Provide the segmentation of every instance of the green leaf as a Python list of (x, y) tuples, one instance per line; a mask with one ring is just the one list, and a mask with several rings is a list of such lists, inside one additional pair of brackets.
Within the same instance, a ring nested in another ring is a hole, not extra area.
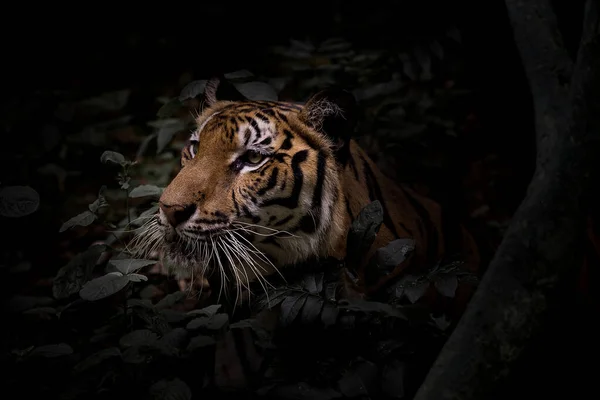
[(228, 315), (224, 313), (218, 313), (220, 314), (215, 314), (211, 319), (209, 324), (208, 324), (207, 328), (211, 330), (222, 330), (228, 324), (229, 320)]
[(189, 83), (183, 88), (178, 98), (179, 101), (182, 102), (188, 99), (196, 97), (204, 92), (207, 81), (205, 80), (197, 80)]
[(325, 303), (322, 310), (321, 315), (321, 320), (324, 326), (326, 327), (335, 325), (337, 322), (339, 313), (339, 309), (334, 305), (329, 303)]
[(101, 208), (109, 206), (109, 205), (104, 195), (105, 190), (106, 191), (107, 187), (104, 185), (100, 188), (99, 193), (97, 199), (92, 203), (88, 205), (88, 208), (92, 213), (97, 214), (98, 210)]
[(121, 337), (119, 341), (119, 345), (123, 348), (135, 346), (150, 345), (158, 340), (158, 336), (153, 332), (147, 329), (139, 329), (128, 333)]
[(82, 299), (89, 301), (96, 301), (114, 294), (126, 287), (129, 282), (129, 277), (124, 275), (120, 272), (112, 272), (105, 275), (87, 282), (79, 292)]
[(420, 282), (410, 286), (404, 287), (399, 295), (404, 295), (412, 303), (417, 302), (426, 292), (430, 285), (430, 282), (424, 281), (425, 282)]
[(34, 213), (39, 208), (40, 200), (39, 194), (32, 188), (28, 186), (7, 186), (0, 188), (0, 215), (4, 217), (15, 218), (23, 217)]
[(407, 238), (400, 238), (392, 241), (384, 247), (377, 250), (376, 255), (378, 264), (387, 269), (393, 269), (406, 259), (407, 254), (414, 250), (414, 240)]
[(68, 355), (73, 354), (73, 348), (67, 344), (63, 343), (58, 344), (44, 345), (34, 348), (28, 355), (32, 357), (38, 356), (41, 357), (50, 358)]
[(303, 288), (312, 294), (319, 294), (323, 289), (324, 272), (319, 272), (314, 274), (308, 274), (303, 277), (302, 284)]
[(292, 324), (300, 312), (306, 301), (308, 294), (304, 293), (300, 293), (298, 294), (294, 294), (285, 298), (281, 304), (281, 312), (280, 316), (281, 322), (283, 326), (288, 326)]
[(148, 277), (144, 275), (135, 273), (131, 273), (133, 274), (128, 274), (127, 277), (128, 277), (130, 282), (139, 283), (137, 282), (147, 281), (148, 279)]
[(181, 348), (187, 340), (188, 332), (185, 328), (177, 327), (172, 330), (164, 335), (163, 337), (159, 339), (163, 344), (176, 348)]
[(444, 296), (452, 298), (455, 296), (458, 285), (458, 280), (456, 276), (452, 275), (445, 274), (437, 277), (434, 281), (434, 285), (438, 292)]
[(301, 312), (301, 317), (303, 322), (308, 323), (313, 323), (319, 320), (320, 315), (322, 310), (325, 303), (321, 297), (317, 296), (308, 296), (304, 305)]
[(206, 316), (211, 317), (216, 314), (219, 309), (221, 308), (221, 304), (216, 304), (201, 308), (203, 309), (189, 311), (187, 314), (190, 315), (202, 315)]
[(110, 347), (101, 350), (89, 356), (74, 366), (73, 371), (76, 373), (80, 373), (85, 371), (100, 364), (104, 361), (112, 358), (117, 357), (121, 358), (121, 351), (116, 347)]
[(160, 310), (165, 308), (169, 308), (182, 301), (186, 299), (188, 293), (181, 291), (177, 291), (167, 295), (163, 298), (155, 305), (156, 309)]
[(210, 346), (215, 345), (216, 343), (215, 339), (209, 336), (203, 335), (198, 335), (190, 340), (190, 342), (187, 347), (186, 350), (188, 352), (192, 352), (198, 349), (203, 348)]
[(141, 213), (135, 220), (131, 221), (132, 225), (137, 226), (141, 226), (149, 219), (154, 217), (157, 214), (159, 207), (157, 203), (156, 205), (154, 205), (150, 208)]
[(54, 303), (56, 301), (50, 297), (42, 296), (33, 296), (15, 295), (9, 300), (8, 304), (8, 308), (11, 312), (16, 313), (22, 312), (38, 307), (48, 306)]
[(104, 151), (102, 154), (100, 159), (102, 163), (107, 164), (108, 162), (120, 165), (125, 165), (126, 161), (125, 157), (121, 154), (117, 152), (111, 151)]
[(192, 400), (192, 394), (191, 390), (187, 384), (178, 378), (170, 380), (163, 379), (155, 383), (150, 387), (148, 392), (151, 399), (154, 400)]
[(207, 328), (210, 322), (211, 322), (211, 318), (210, 317), (202, 316), (203, 317), (196, 318), (192, 320), (186, 325), (186, 329), (191, 330), (196, 330), (202, 328)]
[(273, 87), (266, 83), (254, 81), (255, 82), (239, 83), (233, 83), (237, 90), (241, 93), (247, 98), (251, 100), (260, 101), (278, 101), (278, 96), (276, 92)]
[(168, 119), (164, 119), (148, 122), (148, 126), (149, 125), (157, 129), (157, 154), (160, 154), (170, 142), (175, 134), (181, 130), (185, 129), (185, 124), (182, 120), (175, 118), (170, 118)]
[(92, 272), (100, 256), (108, 247), (102, 244), (98, 244), (89, 247), (86, 251), (75, 256), (64, 266), (59, 270), (53, 281), (53, 289), (52, 287), (53, 296), (57, 299), (64, 299), (80, 291), (84, 284), (90, 280), (92, 276)]
[(94, 222), (97, 217), (95, 213), (89, 210), (86, 210), (65, 222), (59, 229), (59, 233), (61, 233), (72, 227), (77, 226), (88, 226)]
[(347, 263), (353, 263), (355, 266), (359, 261), (372, 245), (377, 235), (383, 220), (383, 209), (380, 202), (376, 200), (363, 208), (351, 225), (348, 235), (347, 242)]
[(155, 260), (133, 259), (110, 259), (109, 264), (113, 265), (118, 271), (125, 275), (133, 273), (144, 267), (155, 264), (158, 262)]
[(162, 195), (163, 189), (159, 187), (154, 185), (147, 184), (145, 185), (140, 185), (132, 189), (128, 196), (131, 198), (148, 197), (152, 197), (158, 199)]
[(157, 117), (162, 118), (168, 118), (170, 117), (183, 107), (183, 105), (179, 99), (180, 98), (173, 98), (161, 106), (157, 112)]

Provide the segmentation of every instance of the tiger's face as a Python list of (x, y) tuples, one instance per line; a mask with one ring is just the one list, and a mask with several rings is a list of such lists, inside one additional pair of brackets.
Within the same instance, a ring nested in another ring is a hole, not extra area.
[(343, 204), (338, 142), (322, 132), (330, 118), (341, 118), (335, 104), (320, 98), (304, 107), (287, 103), (252, 101), (213, 101), (197, 119), (197, 125), (181, 155), (181, 170), (164, 191), (159, 202), (159, 212), (155, 220), (157, 229), (153, 236), (163, 250), (165, 260), (177, 269), (192, 270), (203, 275), (216, 270), (237, 283), (250, 281), (273, 273), (278, 267), (304, 260), (311, 256), (326, 256), (343, 233)]

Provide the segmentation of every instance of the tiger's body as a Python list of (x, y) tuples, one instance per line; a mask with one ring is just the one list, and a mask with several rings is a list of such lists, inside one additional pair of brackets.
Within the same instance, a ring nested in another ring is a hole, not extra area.
[(160, 210), (156, 220), (160, 235), (153, 236), (163, 249), (166, 260), (180, 268), (207, 276), (216, 271), (239, 287), (276, 272), (279, 268), (314, 258), (345, 258), (347, 233), (353, 220), (366, 205), (377, 199), (382, 204), (384, 220), (366, 260), (379, 248), (398, 238), (413, 238), (415, 245), (412, 255), (386, 276), (375, 282), (365, 282), (366, 262), (357, 272), (357, 278), (352, 284), (355, 292), (369, 295), (406, 271), (422, 271), (433, 266), (449, 253), (462, 255), (469, 270), (476, 270), (479, 262), (477, 248), (471, 236), (457, 224), (453, 234), (454, 248), (447, 248), (447, 233), (439, 205), (407, 188), (396, 184), (382, 174), (375, 164), (350, 136), (354, 127), (355, 106), (353, 97), (345, 91), (328, 90), (317, 94), (304, 105), (277, 102), (251, 101), (243, 99), (216, 101), (219, 80), (211, 80), (206, 89), (206, 107), (197, 119), (197, 128), (182, 152), (182, 169), (165, 189), (160, 199)]

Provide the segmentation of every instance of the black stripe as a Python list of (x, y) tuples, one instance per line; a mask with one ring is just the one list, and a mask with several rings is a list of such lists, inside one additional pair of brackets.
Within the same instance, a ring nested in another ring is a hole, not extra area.
[(232, 191), (232, 199), (234, 206), (236, 214), (237, 218), (238, 217), (240, 216), (240, 212), (238, 203), (235, 195), (235, 191), (233, 189)]
[[(375, 176), (368, 163), (362, 155), (360, 155), (363, 165), (365, 176), (366, 181), (369, 192), (370, 201), (379, 200), (382, 206), (383, 210), (383, 223), (398, 239), (399, 235), (396, 229), (395, 225), (391, 219), (387, 206), (386, 202), (383, 196), (381, 189), (378, 184)], [(402, 227), (405, 230), (412, 236), (412, 232), (405, 227), (399, 220), (398, 222)]]
[(250, 124), (255, 130), (257, 135), (257, 139), (261, 137), (261, 131), (255, 119), (249, 117), (246, 119), (248, 119)]
[(270, 137), (268, 137), (262, 140), (262, 141), (257, 144), (261, 145), (267, 145), (271, 143), (272, 142), (272, 138)]
[(354, 160), (350, 151), (348, 159), (350, 167), (353, 171), (355, 176), (355, 178), (358, 182), (359, 178), (359, 173)]
[(287, 129), (284, 129), (283, 132), (286, 137), (284, 141), (281, 146), (281, 149), (284, 150), (288, 150), (292, 148), (292, 142), (293, 136), (291, 132)]
[(348, 214), (350, 216), (350, 220), (351, 224), (354, 220), (354, 217), (350, 206), (349, 201), (347, 196), (345, 196), (345, 200), (346, 210)]
[(251, 137), (251, 132), (249, 128), (246, 128), (245, 132), (244, 133), (244, 146), (247, 146), (249, 141)]
[(424, 227), (428, 239), (427, 258), (428, 262), (432, 266), (439, 261), (437, 258), (437, 250), (439, 242), (438, 232), (433, 222), (427, 209), (407, 191), (400, 186), (400, 188), (414, 209)]
[(257, 194), (260, 196), (264, 195), (266, 192), (272, 189), (276, 186), (279, 170), (277, 167), (274, 167), (268, 181), (266, 186), (258, 190)]
[(262, 205), (265, 207), (273, 205), (278, 205), (292, 209), (298, 206), (299, 199), (303, 184), (303, 173), (301, 169), (300, 164), (306, 160), (308, 155), (308, 150), (303, 150), (298, 152), (292, 157), (291, 166), (293, 173), (293, 185), (292, 192), (289, 197), (269, 199)]
[(281, 220), (275, 223), (274, 226), (279, 226), (283, 225), (288, 222), (293, 218), (293, 214), (291, 214)]

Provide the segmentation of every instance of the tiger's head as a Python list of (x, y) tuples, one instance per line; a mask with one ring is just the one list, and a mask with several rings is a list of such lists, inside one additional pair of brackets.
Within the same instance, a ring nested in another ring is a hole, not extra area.
[[(227, 279), (237, 283), (251, 281), (273, 273), (280, 267), (315, 257), (334, 255), (348, 228), (344, 226), (345, 210), (341, 173), (348, 150), (349, 138), (354, 127), (355, 101), (351, 94), (343, 90), (327, 89), (315, 95), (304, 105), (280, 102), (252, 101), (245, 98), (227, 82), (213, 77), (206, 85), (203, 111), (197, 119), (197, 126), (181, 154), (181, 170), (164, 190), (159, 202), (159, 211), (150, 228), (145, 229), (149, 242), (146, 247), (161, 247), (165, 261), (177, 269), (192, 270), (204, 276), (216, 270)], [(216, 99), (224, 94), (228, 94), (227, 99)]]

